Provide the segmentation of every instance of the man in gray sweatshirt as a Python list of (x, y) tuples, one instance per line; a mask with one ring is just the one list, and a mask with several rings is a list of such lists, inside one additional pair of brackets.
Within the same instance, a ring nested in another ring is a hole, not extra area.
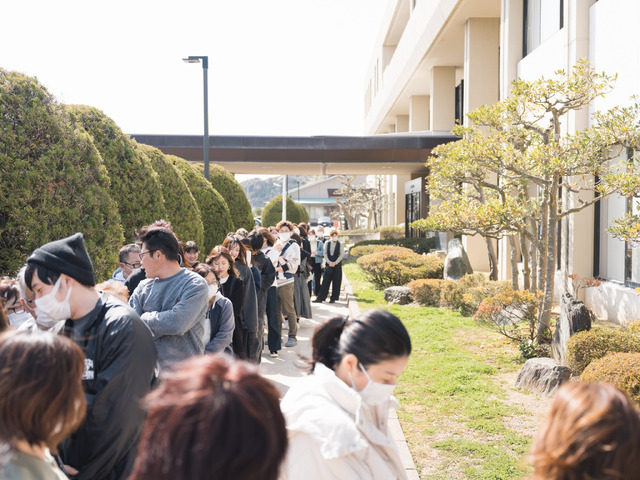
[(200, 275), (180, 266), (179, 259), (179, 243), (174, 233), (168, 228), (156, 225), (150, 225), (142, 229), (139, 233), (141, 245), (140, 259), (148, 277), (140, 283), (131, 296), (129, 304), (140, 316), (152, 331), (158, 352), (159, 360), (163, 370), (174, 363), (204, 352), (205, 316), (208, 305), (208, 284)]

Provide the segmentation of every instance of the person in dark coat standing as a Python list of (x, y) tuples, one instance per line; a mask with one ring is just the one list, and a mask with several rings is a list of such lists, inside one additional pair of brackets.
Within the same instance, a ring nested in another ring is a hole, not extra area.
[(332, 285), (330, 303), (334, 303), (339, 299), (342, 277), (342, 260), (344, 256), (344, 247), (338, 240), (338, 232), (334, 228), (330, 233), (330, 241), (325, 243), (324, 248), (324, 255), (326, 264), (324, 276), (323, 276), (321, 288), (314, 303), (321, 303), (325, 301), (329, 292), (330, 285)]
[(77, 233), (69, 237), (48, 243), (35, 250), (28, 259), (25, 274), (25, 285), (35, 293), (36, 311), (60, 321), (65, 320), (64, 335), (72, 339), (82, 350), (85, 356), (85, 366), (82, 381), (88, 405), (86, 417), (77, 432), (61, 444), (60, 453), (67, 474), (78, 480), (125, 480), (131, 471), (145, 416), (142, 407), (142, 399), (149, 392), (158, 372), (156, 347), (151, 331), (133, 309), (108, 295), (99, 293), (94, 289), (95, 281), (93, 266), (85, 247), (82, 234)]

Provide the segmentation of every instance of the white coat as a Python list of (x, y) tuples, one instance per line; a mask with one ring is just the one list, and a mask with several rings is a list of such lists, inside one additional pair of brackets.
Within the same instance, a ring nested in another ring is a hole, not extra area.
[(387, 433), (389, 402), (375, 409), (363, 403), (359, 394), (337, 377), (333, 371), (322, 364), (317, 363), (313, 374), (299, 381), (287, 393), (280, 404), (287, 423), (289, 447), (280, 478), (289, 480), (362, 479), (385, 480), (406, 479), (406, 471), (401, 461), (394, 442)]

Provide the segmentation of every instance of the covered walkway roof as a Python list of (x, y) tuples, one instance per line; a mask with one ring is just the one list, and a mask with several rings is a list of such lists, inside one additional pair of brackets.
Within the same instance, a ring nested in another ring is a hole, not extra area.
[[(408, 133), (390, 134), (357, 137), (353, 136), (274, 137), (260, 136), (210, 136), (210, 162), (221, 165), (233, 174), (292, 174), (315, 175), (352, 174), (426, 174), (425, 163), (433, 148), (440, 144), (458, 139), (450, 133), (425, 131)], [(203, 161), (203, 137), (195, 135), (153, 135), (136, 134), (131, 135), (137, 142), (153, 146), (168, 154), (172, 154), (191, 161)]]

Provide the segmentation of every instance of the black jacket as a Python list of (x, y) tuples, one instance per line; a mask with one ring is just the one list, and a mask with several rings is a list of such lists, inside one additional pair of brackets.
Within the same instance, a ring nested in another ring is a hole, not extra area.
[(78, 431), (61, 445), (60, 455), (64, 463), (79, 470), (79, 475), (73, 478), (84, 480), (115, 480), (127, 478), (132, 467), (145, 416), (141, 401), (149, 391), (157, 373), (157, 353), (152, 334), (134, 310), (109, 296), (103, 294), (93, 310), (87, 315), (79, 319), (66, 321), (64, 333), (80, 346), (85, 355), (85, 370), (83, 374), (83, 385), (88, 405), (86, 416)]

